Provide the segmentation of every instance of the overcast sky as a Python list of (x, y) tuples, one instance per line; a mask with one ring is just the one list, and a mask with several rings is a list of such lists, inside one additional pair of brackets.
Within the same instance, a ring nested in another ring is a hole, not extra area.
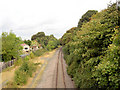
[[(42, 31), (47, 35), (53, 34), (56, 38), (60, 38), (66, 31), (73, 27), (76, 27), (81, 16), (88, 10), (96, 10), (100, 11), (103, 9), (107, 8), (107, 5), (110, 1), (110, 0), (0, 0), (0, 30), (2, 30), (2, 32), (10, 32), (11, 29), (16, 35), (21, 37), (23, 39), (30, 39), (32, 35)], [(117, 1), (115, 0), (111, 0), (113, 2)]]

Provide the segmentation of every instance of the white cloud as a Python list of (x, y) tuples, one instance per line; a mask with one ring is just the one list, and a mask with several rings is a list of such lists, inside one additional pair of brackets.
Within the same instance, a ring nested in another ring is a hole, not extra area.
[[(67, 30), (73, 27), (77, 26), (77, 24), (82, 15), (88, 10), (92, 9), (95, 10), (99, 10), (99, 11), (107, 7), (107, 3), (108, 4), (110, 0), (0, 0), (0, 30), (8, 32), (12, 29), (17, 35), (17, 36), (21, 36), (24, 39), (30, 39), (32, 35), (38, 32), (43, 31), (47, 34), (53, 34), (58, 38), (60, 38), (63, 34)], [(115, 2), (117, 0), (112, 0), (112, 2)]]

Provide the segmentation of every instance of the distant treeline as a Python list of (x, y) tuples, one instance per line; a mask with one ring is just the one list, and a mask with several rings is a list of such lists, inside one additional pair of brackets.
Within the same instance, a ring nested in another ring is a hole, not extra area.
[(115, 4), (111, 4), (107, 9), (100, 11), (102, 12), (98, 12), (95, 10), (90, 10), (85, 13), (81, 18), (78, 24), (78, 27), (74, 27), (69, 30), (64, 34), (60, 40), (63, 47), (64, 57), (68, 66), (67, 70), (69, 75), (72, 77), (75, 83), (76, 87), (81, 88), (102, 88), (111, 89), (118, 88), (120, 85), (120, 67), (119, 69), (120, 61), (120, 26), (118, 21), (120, 21), (120, 11), (117, 10)]
[(33, 52), (35, 56), (39, 56), (46, 52), (46, 51), (50, 51), (58, 47), (60, 44), (59, 40), (56, 39), (53, 35), (47, 36), (46, 36), (44, 32), (38, 32), (38, 33), (34, 35), (31, 37), (31, 41), (32, 41), (36, 40), (40, 45), (41, 43), (42, 49), (40, 49), (35, 52)]
[(38, 32), (38, 33), (32, 36), (31, 39), (32, 40), (36, 40), (40, 45), (41, 43), (42, 47), (48, 49), (46, 50), (51, 50), (57, 48), (58, 44), (59, 46), (59, 42), (53, 35), (47, 36), (46, 36), (44, 32)]

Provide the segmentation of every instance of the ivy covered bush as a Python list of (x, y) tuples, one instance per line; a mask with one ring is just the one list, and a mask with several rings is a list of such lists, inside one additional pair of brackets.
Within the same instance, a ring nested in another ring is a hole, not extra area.
[[(72, 77), (75, 83), (76, 87), (81, 88), (102, 88), (111, 89), (118, 88), (120, 85), (120, 70), (119, 66), (120, 56), (120, 29), (118, 21), (119, 17), (118, 16), (118, 11), (115, 4), (111, 4), (107, 9), (103, 10), (100, 12), (96, 12), (91, 16), (88, 15), (90, 19), (87, 23), (86, 21), (88, 20), (85, 20), (85, 23), (79, 24), (83, 26), (79, 27), (77, 27), (71, 32), (66, 32), (61, 39), (61, 42), (63, 46), (64, 57), (68, 66), (67, 70), (69, 75)], [(69, 37), (69, 34), (72, 34), (72, 37)], [(85, 19), (80, 19), (80, 20), (84, 20)], [(95, 10), (90, 10), (93, 11)]]

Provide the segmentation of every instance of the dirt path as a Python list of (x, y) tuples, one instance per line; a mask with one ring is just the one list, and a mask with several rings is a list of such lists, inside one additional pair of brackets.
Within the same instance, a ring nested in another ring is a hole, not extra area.
[(8, 81), (10, 81), (14, 79), (14, 74), (15, 70), (19, 68), (17, 65), (17, 67), (11, 66), (13, 67), (8, 67), (6, 70), (1, 73), (0, 72), (1, 76), (0, 87), (1, 89), (3, 85), (4, 87), (5, 85)]
[[(61, 62), (58, 58), (60, 48), (59, 50), (56, 50), (52, 57), (43, 58), (43, 59), (48, 61), (48, 63), (41, 77), (41, 78), (37, 83), (36, 89), (37, 88), (56, 88), (56, 78), (57, 74), (56, 76), (57, 64), (57, 62), (61, 63), (58, 65), (59, 69), (58, 67), (58, 74), (59, 74), (57, 83), (58, 83), (57, 89), (58, 88), (65, 88), (63, 82), (62, 71)], [(63, 66), (64, 74), (65, 78), (66, 88), (74, 88), (74, 85), (71, 79), (67, 74), (66, 69), (66, 65), (64, 60), (63, 60), (63, 64), (64, 68)], [(63, 59), (63, 55), (61, 51), (62, 56), (59, 58), (62, 58)]]

